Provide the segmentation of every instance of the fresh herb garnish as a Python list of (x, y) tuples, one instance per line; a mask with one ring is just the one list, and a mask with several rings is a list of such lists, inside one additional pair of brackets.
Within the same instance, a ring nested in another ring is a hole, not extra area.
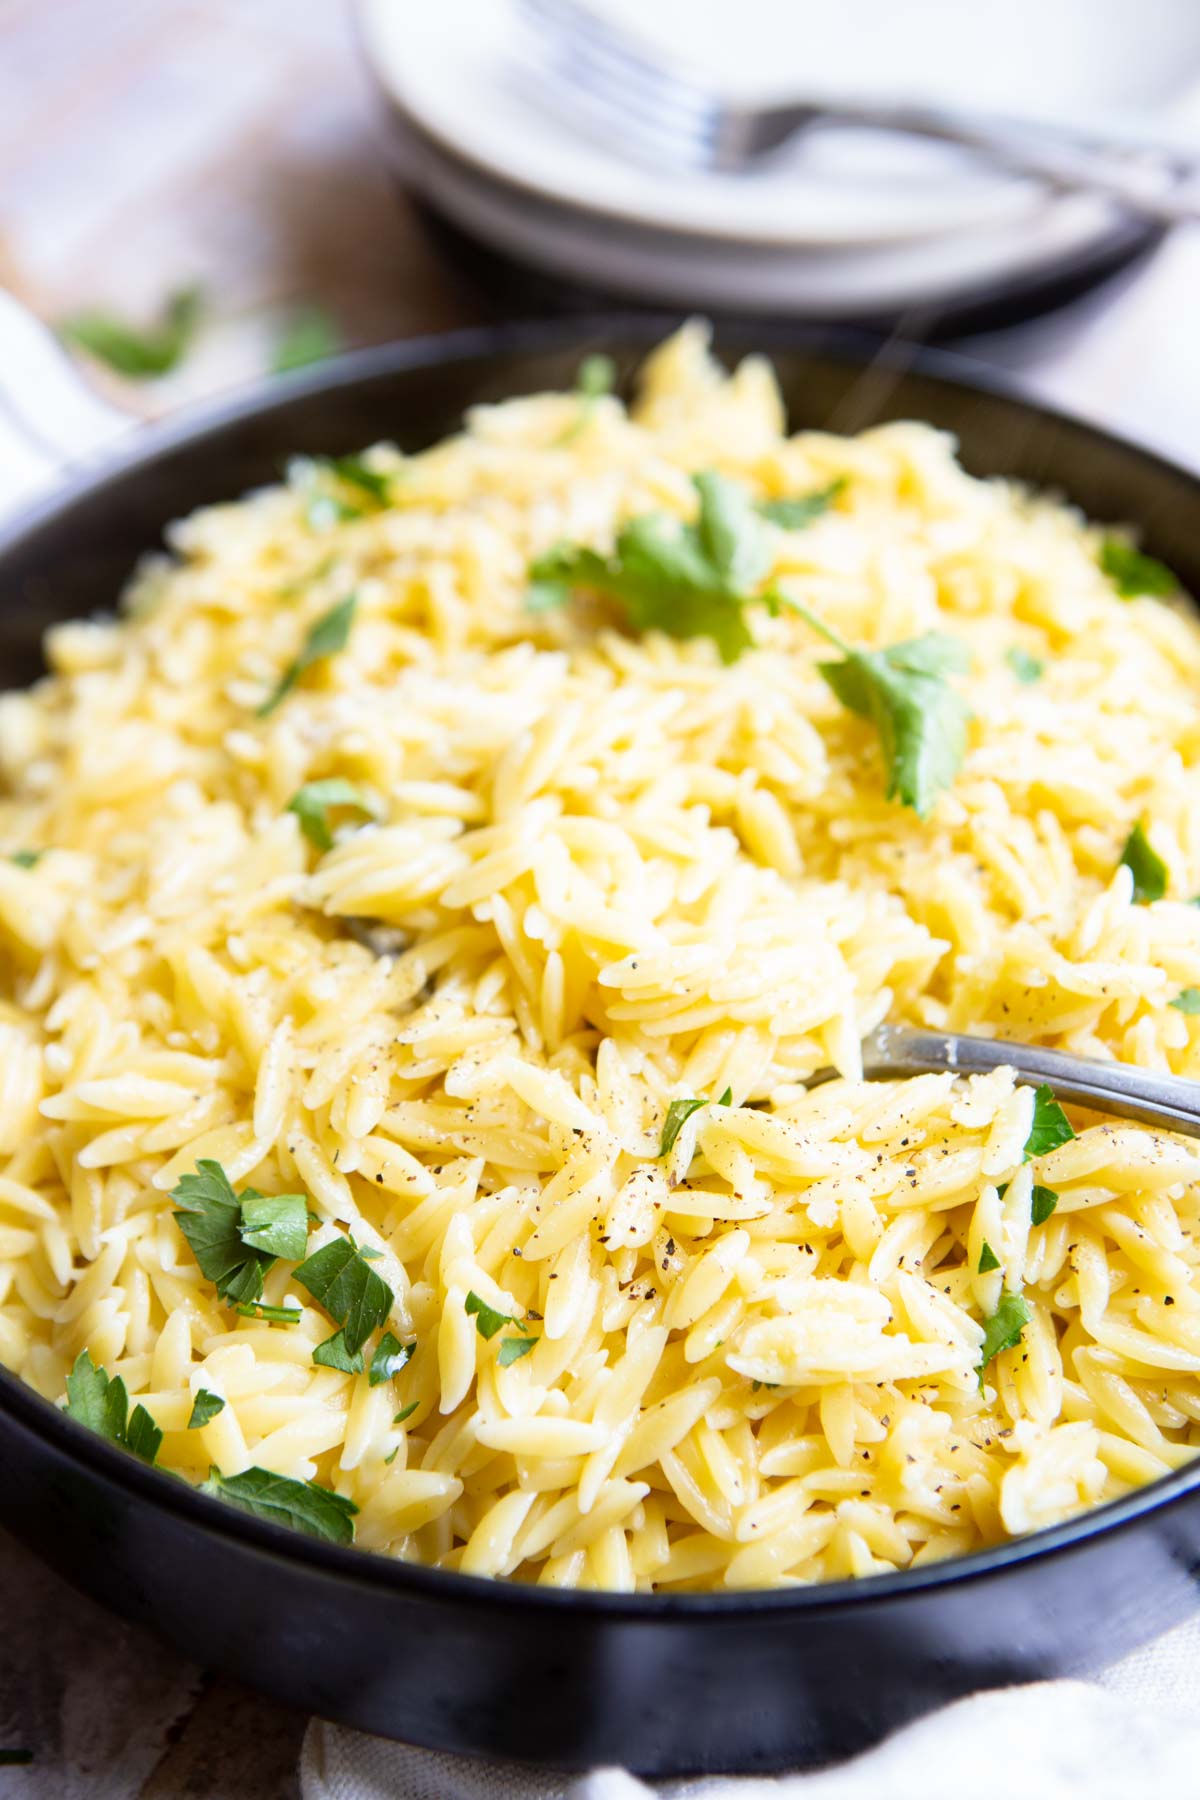
[(9, 860), (16, 866), (27, 870), (33, 868), (40, 860), (45, 852), (39, 850), (23, 849), (10, 854)]
[(1006, 660), (1018, 680), (1023, 684), (1029, 685), (1038, 682), (1044, 673), (1045, 667), (1044, 663), (1020, 646), (1012, 646), (1006, 652)]
[(782, 497), (760, 503), (758, 510), (762, 517), (787, 530), (803, 529), (830, 509), (848, 486), (846, 477), (838, 477), (822, 488), (792, 497)]
[(340, 333), (330, 314), (319, 305), (309, 304), (296, 311), (286, 323), (276, 345), (270, 371), (275, 374), (285, 374), (311, 365), (328, 358), (342, 348)]
[(236, 1195), (220, 1163), (201, 1158), (194, 1173), (182, 1177), (171, 1195), (179, 1209), (173, 1215), (191, 1248), (202, 1273), (215, 1284), (219, 1297), (237, 1303), (256, 1302), (262, 1294), (264, 1274), (280, 1254), (290, 1260), (304, 1253), (307, 1230), (306, 1202), (302, 1195), (263, 1196), (251, 1187)]
[(576, 391), (587, 399), (597, 398), (613, 391), (616, 381), (616, 365), (611, 357), (602, 353), (594, 353), (583, 358), (579, 366), (576, 377)]
[(320, 851), (325, 852), (333, 847), (334, 837), (328, 814), (335, 809), (348, 809), (365, 814), (370, 818), (376, 817), (376, 806), (372, 797), (363, 789), (344, 779), (330, 778), (305, 784), (292, 797), (286, 809), (296, 814), (305, 837)]
[(478, 1334), (488, 1341), (508, 1323), (518, 1323), (509, 1315), (504, 1314), (486, 1303), (473, 1290), (468, 1292), (465, 1302), (465, 1312), (469, 1315), (475, 1315)]
[[(684, 1123), (694, 1112), (711, 1103), (706, 1098), (687, 1097), (674, 1100), (669, 1104), (662, 1130), (658, 1155), (660, 1159), (666, 1157), (672, 1149)], [(716, 1103), (723, 1106), (730, 1105), (733, 1091), (727, 1087)]]
[(332, 474), (336, 479), (354, 490), (360, 499), (370, 502), (373, 509), (382, 509), (391, 502), (391, 477), (372, 468), (360, 455), (344, 455), (344, 456), (315, 459), (317, 468)]
[(1186, 1015), (1193, 1015), (1200, 1014), (1200, 988), (1192, 987), (1186, 987), (1168, 1004)]
[(984, 1322), (984, 1337), (981, 1349), (981, 1359), (978, 1366), (981, 1384), (985, 1367), (995, 1356), (1012, 1347), (1019, 1341), (1022, 1331), (1032, 1316), (1032, 1311), (1022, 1295), (1008, 1293), (1003, 1296), (994, 1314)]
[(1179, 583), (1175, 575), (1164, 563), (1144, 554), (1122, 539), (1108, 536), (1102, 543), (1098, 565), (1112, 583), (1122, 600), (1140, 596), (1166, 597), (1179, 592)]
[(206, 1425), (224, 1410), (226, 1403), (224, 1398), (202, 1387), (196, 1393), (187, 1426), (189, 1430), (199, 1429)]
[(287, 667), (271, 694), (257, 709), (257, 717), (268, 717), (289, 693), (304, 673), (315, 664), (338, 653), (345, 648), (353, 621), (358, 597), (352, 593), (318, 618), (310, 628), (297, 655)]
[(1035, 1091), (1033, 1118), (1023, 1150), (1022, 1162), (1026, 1162), (1044, 1155), (1075, 1138), (1076, 1134), (1048, 1084), (1040, 1084)]
[(978, 1273), (983, 1274), (988, 1273), (1000, 1268), (1001, 1264), (999, 1259), (986, 1241), (982, 1245), (978, 1266)]
[(67, 320), (60, 331), (64, 339), (123, 376), (137, 380), (163, 376), (176, 367), (192, 345), (203, 314), (203, 298), (201, 288), (193, 285), (170, 295), (159, 324), (136, 328), (107, 310), (89, 310)]
[[(846, 650), (845, 661), (817, 665), (826, 681), (848, 710), (873, 722), (879, 734), (887, 773), (886, 798), (897, 798), (923, 818), (930, 814), (938, 794), (953, 783), (964, 754), (969, 713), (965, 702), (945, 678), (950, 672), (961, 672), (967, 665), (966, 649), (953, 637), (931, 632), (875, 652)], [(822, 627), (823, 636), (834, 636)]]
[(1133, 903), (1144, 904), (1161, 900), (1166, 893), (1168, 878), (1167, 866), (1151, 846), (1140, 820), (1131, 831), (1122, 851), (1119, 863), (1130, 868), (1133, 878)]
[(872, 721), (879, 732), (888, 773), (888, 792), (926, 817), (939, 791), (952, 783), (964, 753), (968, 710), (946, 676), (966, 667), (966, 649), (954, 638), (935, 632), (876, 651), (856, 651), (800, 602), (774, 591), (754, 592), (772, 559), (770, 540), (757, 509), (741, 486), (710, 472), (692, 477), (700, 499), (696, 523), (680, 525), (654, 514), (634, 519), (621, 528), (611, 556), (570, 544), (556, 547), (531, 565), (527, 605), (535, 613), (566, 603), (576, 588), (592, 589), (618, 602), (635, 631), (658, 629), (677, 639), (712, 638), (723, 661), (730, 664), (754, 642), (745, 617), (748, 606), (760, 602), (776, 613), (786, 610), (796, 614), (844, 655), (844, 661), (818, 665), (823, 677), (846, 708)]
[(369, 1374), (369, 1385), (374, 1387), (398, 1374), (412, 1358), (416, 1348), (416, 1342), (401, 1343), (391, 1331), (385, 1331), (381, 1337), (372, 1358)]
[(372, 1332), (386, 1321), (394, 1298), (392, 1290), (362, 1257), (353, 1241), (347, 1237), (339, 1237), (325, 1245), (294, 1271), (294, 1277), (344, 1330), (344, 1343), (347, 1354), (352, 1358), (358, 1353)]
[(401, 1409), (394, 1415), (393, 1424), (397, 1425), (402, 1423), (412, 1415), (417, 1409), (420, 1403), (419, 1400), (414, 1400)]
[(347, 1348), (344, 1327), (313, 1348), (312, 1359), (314, 1364), (350, 1374), (357, 1374), (363, 1372), (364, 1362), (362, 1348), (352, 1352)]
[(69, 1416), (116, 1444), (131, 1451), (149, 1464), (154, 1463), (163, 1435), (144, 1406), (139, 1403), (130, 1415), (127, 1389), (121, 1377), (110, 1377), (104, 1368), (94, 1364), (87, 1349), (81, 1351), (66, 1379), (67, 1402), (66, 1411)]
[(300, 1308), (273, 1305), (258, 1301), (237, 1304), (235, 1310), (242, 1316), (267, 1322), (291, 1325), (299, 1322), (302, 1316)]
[(353, 1518), (359, 1510), (355, 1503), (313, 1482), (295, 1480), (258, 1467), (227, 1477), (214, 1467), (201, 1487), (202, 1492), (224, 1500), (261, 1519), (286, 1525), (315, 1537), (343, 1545), (352, 1543), (354, 1536)]
[(1045, 1223), (1054, 1211), (1058, 1203), (1059, 1195), (1055, 1190), (1046, 1186), (1034, 1184), (1031, 1194), (1031, 1218), (1033, 1226), (1039, 1226)]
[(540, 1340), (537, 1336), (502, 1338), (499, 1348), (498, 1361), (500, 1367), (507, 1367), (531, 1351)]

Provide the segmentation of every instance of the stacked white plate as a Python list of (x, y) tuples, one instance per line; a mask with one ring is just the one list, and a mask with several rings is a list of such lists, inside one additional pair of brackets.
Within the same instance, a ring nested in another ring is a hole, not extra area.
[[(442, 215), (492, 251), (581, 287), (646, 303), (794, 317), (848, 318), (960, 307), (1109, 267), (1148, 239), (1145, 230), (1096, 199), (1051, 194), (1036, 183), (997, 172), (951, 147), (871, 133), (825, 132), (800, 141), (749, 176), (682, 172), (628, 160), (548, 74), (549, 60), (514, 0), (358, 0), (366, 56), (388, 104), (391, 143), (404, 181)], [(1193, 113), (1200, 62), (1200, 0), (768, 0), (592, 0), (668, 57), (681, 55), (739, 96), (867, 95), (937, 100), (1042, 118), (1147, 120), (1160, 138)]]

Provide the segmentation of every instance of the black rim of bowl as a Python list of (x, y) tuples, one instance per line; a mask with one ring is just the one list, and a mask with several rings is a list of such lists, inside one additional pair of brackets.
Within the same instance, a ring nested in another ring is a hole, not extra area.
[[(49, 1443), (65, 1457), (153, 1506), (193, 1521), (208, 1534), (229, 1538), (283, 1561), (304, 1564), (346, 1583), (388, 1587), (399, 1594), (466, 1607), (572, 1612), (645, 1622), (782, 1614), (800, 1619), (829, 1609), (867, 1606), (916, 1592), (971, 1585), (1013, 1568), (1091, 1547), (1187, 1501), (1200, 1485), (1200, 1457), (1136, 1490), (1055, 1525), (990, 1547), (919, 1567), (798, 1588), (640, 1593), (543, 1587), (514, 1579), (467, 1575), (322, 1540), (244, 1512), (162, 1469), (155, 1469), (76, 1422), (8, 1369), (0, 1366), (0, 1413)], [(24, 539), (68, 513), (78, 500), (134, 475), (161, 455), (303, 396), (316, 396), (374, 378), (509, 354), (601, 347), (641, 353), (682, 322), (675, 314), (618, 313), (573, 319), (531, 320), (430, 335), (355, 351), (259, 388), (190, 411), (176, 422), (141, 428), (126, 453), (106, 459), (14, 517), (0, 532), (0, 562)], [(983, 392), (1018, 405), (1039, 418), (1130, 451), (1155, 468), (1190, 481), (1200, 501), (1200, 476), (1127, 439), (1029, 396), (1019, 385), (952, 353), (834, 328), (736, 326), (718, 331), (715, 348), (738, 354), (775, 349), (822, 355), (848, 366), (881, 366), (932, 378), (964, 393)]]

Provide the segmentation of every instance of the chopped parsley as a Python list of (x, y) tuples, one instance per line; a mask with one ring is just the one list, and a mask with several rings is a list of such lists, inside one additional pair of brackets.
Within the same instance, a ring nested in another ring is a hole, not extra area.
[(271, 373), (286, 374), (327, 359), (342, 347), (340, 335), (335, 322), (326, 310), (315, 304), (309, 304), (296, 310), (286, 323), (276, 344), (271, 364)]
[(64, 339), (121, 375), (135, 380), (161, 377), (176, 368), (193, 344), (203, 315), (203, 295), (199, 286), (189, 286), (170, 295), (159, 323), (137, 328), (107, 310), (93, 309), (68, 318), (60, 330)]
[(127, 1389), (122, 1377), (110, 1377), (104, 1368), (94, 1364), (87, 1349), (80, 1352), (66, 1380), (67, 1415), (116, 1444), (131, 1451), (149, 1464), (154, 1464), (163, 1435), (144, 1406), (138, 1404), (130, 1415)]
[(1001, 1264), (999, 1259), (986, 1241), (982, 1245), (978, 1266), (978, 1274), (985, 1274), (1000, 1268)]
[(1193, 987), (1186, 987), (1168, 1004), (1186, 1015), (1193, 1015), (1200, 1014), (1200, 989)]
[(1007, 1293), (1002, 1298), (995, 1312), (984, 1323), (984, 1337), (981, 1349), (981, 1359), (978, 1366), (981, 1385), (985, 1367), (998, 1354), (1013, 1347), (1019, 1340), (1024, 1327), (1032, 1316), (1031, 1309), (1022, 1295)]
[(340, 1328), (332, 1336), (315, 1347), (312, 1354), (312, 1360), (314, 1364), (350, 1374), (362, 1373), (364, 1366), (364, 1358), (361, 1348), (353, 1352), (347, 1348), (344, 1328)]
[(369, 1385), (375, 1387), (399, 1373), (411, 1359), (416, 1349), (416, 1342), (401, 1343), (391, 1331), (385, 1331), (381, 1337), (372, 1358), (369, 1374)]
[(1045, 1223), (1053, 1213), (1058, 1203), (1059, 1196), (1057, 1192), (1047, 1186), (1034, 1184), (1031, 1194), (1031, 1218), (1033, 1226), (1039, 1226)]
[(540, 1340), (537, 1336), (502, 1338), (499, 1348), (498, 1359), (500, 1367), (507, 1367), (531, 1351)]
[(337, 654), (346, 647), (357, 604), (357, 594), (351, 594), (319, 617), (311, 626), (297, 655), (287, 667), (269, 696), (257, 709), (257, 717), (268, 717), (291, 691), (304, 673), (315, 664)]
[(582, 359), (577, 372), (575, 386), (580, 402), (575, 418), (557, 440), (558, 447), (564, 447), (574, 442), (588, 425), (595, 411), (596, 400), (612, 392), (616, 382), (616, 366), (611, 357), (598, 352)]
[(1140, 820), (1132, 829), (1122, 851), (1119, 864), (1129, 867), (1133, 877), (1133, 903), (1144, 904), (1161, 900), (1167, 891), (1168, 873), (1166, 865), (1150, 844)]
[(196, 1393), (187, 1428), (191, 1430), (199, 1429), (206, 1425), (224, 1410), (226, 1403), (224, 1398), (202, 1387)]
[[(262, 1294), (264, 1273), (280, 1255), (290, 1260), (304, 1254), (307, 1234), (307, 1208), (303, 1195), (265, 1196), (248, 1187), (239, 1197), (218, 1161), (201, 1158), (194, 1173), (182, 1177), (171, 1195), (179, 1207), (173, 1215), (191, 1248), (202, 1273), (215, 1284), (219, 1298), (244, 1305), (257, 1302)], [(264, 1315), (280, 1309), (263, 1308)]]
[(1164, 563), (1141, 552), (1121, 538), (1107, 537), (1102, 544), (1099, 557), (1099, 567), (1112, 583), (1119, 598), (1126, 599), (1141, 596), (1167, 597), (1179, 592), (1179, 583), (1175, 575)]
[(847, 650), (844, 662), (819, 664), (820, 672), (841, 702), (854, 713), (872, 721), (878, 731), (887, 772), (886, 798), (897, 798), (924, 819), (930, 813), (939, 793), (952, 785), (964, 754), (969, 713), (964, 700), (946, 679), (950, 673), (964, 671), (968, 658), (963, 644), (946, 634), (931, 632), (875, 652)]
[(402, 1423), (410, 1417), (417, 1409), (420, 1403), (418, 1400), (414, 1400), (398, 1411), (393, 1418), (393, 1424), (398, 1425)]
[(332, 848), (334, 840), (329, 814), (333, 810), (353, 810), (372, 818), (376, 816), (376, 802), (364, 789), (342, 778), (330, 778), (306, 783), (289, 800), (287, 810), (297, 815), (303, 834), (314, 847), (323, 853)]
[(213, 1467), (200, 1491), (226, 1501), (263, 1520), (288, 1526), (324, 1540), (345, 1545), (352, 1543), (354, 1536), (353, 1518), (359, 1510), (354, 1502), (311, 1481), (295, 1480), (258, 1467), (227, 1477)]
[[(673, 1148), (683, 1124), (694, 1112), (711, 1103), (706, 1098), (688, 1097), (674, 1100), (669, 1104), (663, 1126), (658, 1154), (660, 1159), (666, 1157)], [(725, 1106), (731, 1105), (732, 1091), (728, 1086), (716, 1103)]]
[(1044, 663), (1020, 646), (1012, 646), (1006, 652), (1006, 660), (1018, 681), (1029, 686), (1039, 681), (1044, 673), (1045, 667)]
[(291, 1325), (299, 1322), (302, 1316), (301, 1309), (293, 1307), (272, 1305), (259, 1301), (237, 1304), (235, 1310), (242, 1316), (267, 1322)]
[(1033, 1118), (1023, 1150), (1022, 1162), (1026, 1162), (1046, 1154), (1061, 1145), (1072, 1140), (1077, 1135), (1048, 1084), (1042, 1084), (1035, 1090)]
[(856, 651), (801, 603), (774, 591), (755, 591), (772, 560), (771, 542), (758, 509), (739, 485), (709, 471), (692, 477), (700, 500), (696, 522), (682, 525), (655, 513), (636, 518), (622, 526), (610, 555), (570, 543), (557, 546), (530, 565), (527, 607), (537, 613), (567, 603), (577, 588), (601, 593), (622, 607), (629, 626), (639, 632), (658, 629), (679, 640), (711, 637), (723, 662), (730, 664), (755, 643), (745, 616), (754, 603), (796, 614), (844, 655), (844, 661), (819, 664), (821, 674), (846, 708), (872, 722), (879, 733), (887, 766), (888, 792), (926, 817), (939, 791), (952, 783), (965, 750), (967, 707), (946, 677), (966, 668), (966, 650), (956, 639), (935, 632), (876, 651)]
[(363, 1258), (358, 1248), (349, 1237), (339, 1237), (326, 1244), (294, 1271), (294, 1277), (343, 1329), (345, 1352), (350, 1359), (359, 1353), (370, 1334), (387, 1320), (394, 1297), (392, 1290)]
[(10, 854), (9, 860), (16, 866), (26, 870), (34, 868), (45, 852), (39, 850), (23, 849)]
[[(512, 1324), (516, 1330), (528, 1339), (530, 1330), (524, 1321), (505, 1314), (492, 1307), (472, 1290), (468, 1292), (465, 1302), (465, 1312), (469, 1315), (474, 1315), (478, 1332), (485, 1340), (490, 1340), (507, 1324)], [(505, 1358), (501, 1345), (501, 1364), (514, 1360), (512, 1354)], [(531, 1338), (530, 1343), (538, 1340)]]
[(831, 509), (848, 485), (846, 477), (838, 477), (824, 487), (804, 494), (765, 501), (759, 504), (758, 511), (763, 518), (787, 530), (803, 529)]

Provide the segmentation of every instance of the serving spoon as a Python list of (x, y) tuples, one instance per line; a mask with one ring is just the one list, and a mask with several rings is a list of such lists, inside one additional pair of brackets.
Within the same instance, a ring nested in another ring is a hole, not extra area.
[[(863, 1077), (872, 1081), (932, 1072), (979, 1075), (1006, 1066), (1014, 1068), (1023, 1081), (1047, 1085), (1058, 1099), (1200, 1138), (1200, 1082), (1116, 1060), (1099, 1060), (1026, 1044), (953, 1033), (929, 1031), (884, 1023), (862, 1040)], [(838, 1070), (827, 1066), (808, 1077), (806, 1085), (812, 1087), (839, 1078)]]

